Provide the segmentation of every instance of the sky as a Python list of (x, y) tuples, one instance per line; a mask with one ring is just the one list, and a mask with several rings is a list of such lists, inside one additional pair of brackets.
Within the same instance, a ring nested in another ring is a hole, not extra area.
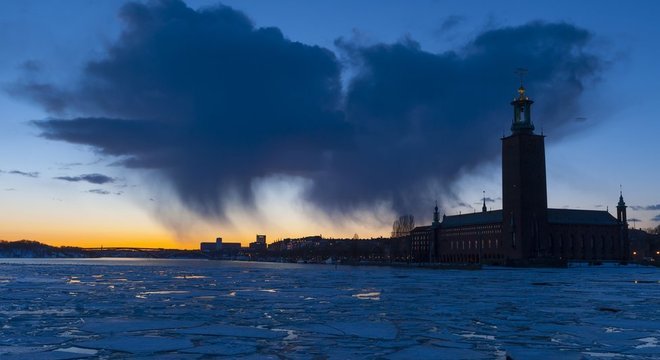
[(489, 209), (501, 208), (500, 137), (508, 133), (511, 120), (510, 102), (520, 84), (514, 70), (526, 67), (525, 87), (535, 103), (532, 112), (537, 131), (545, 134), (549, 206), (614, 211), (621, 187), (635, 228), (660, 225), (660, 170), (658, 163), (660, 123), (655, 104), (660, 93), (658, 2), (640, 1), (629, 7), (619, 1), (503, 1), (494, 5), (487, 1), (178, 1), (85, 1), (49, 2), (25, 0), (0, 2), (0, 180), (0, 240), (31, 239), (55, 245), (193, 248), (216, 237), (248, 244), (258, 234), (267, 234), (269, 243), (279, 238), (320, 234), (326, 237), (387, 236), (398, 215), (413, 214), (418, 224), (430, 223), (435, 201), (446, 215), (479, 210), (484, 191)]

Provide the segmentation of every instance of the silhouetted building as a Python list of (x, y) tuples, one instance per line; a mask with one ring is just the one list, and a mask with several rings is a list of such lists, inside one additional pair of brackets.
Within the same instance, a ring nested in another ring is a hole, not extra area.
[(241, 243), (231, 242), (233, 243), (223, 243), (221, 249), (224, 252), (236, 252), (240, 251), (242, 247)]
[(433, 233), (432, 228), (429, 224), (429, 226), (420, 226), (415, 228), (410, 232), (411, 250), (411, 258), (418, 262), (430, 262), (432, 257), (430, 251), (433, 243), (432, 239)]
[(266, 239), (266, 235), (256, 235), (256, 241), (249, 244), (249, 249), (255, 251), (262, 251), (267, 249)]
[(525, 93), (523, 85), (518, 91), (518, 96), (511, 102), (514, 112), (510, 135), (502, 138), (502, 190), (503, 206), (501, 210), (488, 211), (484, 202), (481, 212), (461, 215), (443, 216), (442, 222), (438, 222), (438, 211), (436, 205), (433, 225), (415, 228), (411, 233), (411, 255), (414, 261), (422, 262), (431, 261), (468, 263), (472, 262), (520, 264), (573, 260), (627, 260), (630, 251), (625, 201), (620, 193), (616, 219), (608, 211), (564, 209), (548, 209), (547, 196), (544, 137), (534, 133), (534, 126), (531, 117), (531, 107), (533, 103)]
[(276, 241), (268, 245), (268, 251), (269, 255), (280, 258), (280, 260), (309, 262), (316, 263), (330, 263), (334, 262), (349, 263), (355, 263), (365, 261), (383, 262), (386, 259), (390, 259), (390, 251), (391, 239), (377, 238), (355, 240), (350, 238), (324, 238), (321, 236), (308, 236), (294, 239), (289, 238)]
[(221, 250), (222, 248), (222, 238), (218, 237), (215, 242), (201, 242), (200, 245), (200, 250), (203, 252), (216, 252)]
[(631, 259), (642, 262), (652, 262), (656, 264), (656, 266), (660, 266), (660, 234), (653, 234), (637, 229), (631, 229), (629, 234), (630, 242), (630, 249)]
[(241, 243), (224, 243), (222, 238), (218, 237), (215, 242), (204, 242), (200, 243), (200, 251), (207, 253), (220, 253), (224, 255), (235, 255), (239, 253), (241, 249)]

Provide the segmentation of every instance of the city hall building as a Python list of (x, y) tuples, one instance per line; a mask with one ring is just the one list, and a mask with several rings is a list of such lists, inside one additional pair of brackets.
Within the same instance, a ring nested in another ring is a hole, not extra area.
[(510, 135), (502, 138), (502, 210), (488, 211), (484, 202), (481, 212), (440, 217), (436, 205), (432, 225), (414, 228), (410, 234), (410, 248), (413, 261), (422, 262), (518, 264), (545, 263), (557, 263), (569, 260), (626, 260), (629, 252), (628, 228), (625, 203), (621, 193), (617, 207), (617, 218), (613, 217), (608, 211), (547, 208), (547, 197), (544, 135), (535, 134), (531, 114), (532, 101), (526, 95), (523, 86), (518, 89), (518, 96), (511, 102), (514, 112)]

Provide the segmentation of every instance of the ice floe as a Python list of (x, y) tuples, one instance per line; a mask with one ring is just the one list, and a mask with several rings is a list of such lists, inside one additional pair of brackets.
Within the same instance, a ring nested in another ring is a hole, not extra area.
[(436, 271), (421, 269), (254, 263), (245, 262), (111, 259), (79, 260), (28, 259), (18, 262), (0, 261), (0, 359), (84, 359), (88, 358), (187, 359), (225, 357), (235, 359), (351, 359), (552, 359), (655, 359), (660, 353), (660, 275), (659, 269), (624, 266), (553, 269), (489, 269), (481, 271)]

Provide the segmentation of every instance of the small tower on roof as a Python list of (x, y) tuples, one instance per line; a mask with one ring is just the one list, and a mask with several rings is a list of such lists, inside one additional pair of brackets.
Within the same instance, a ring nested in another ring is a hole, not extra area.
[(486, 202), (485, 191), (483, 191), (483, 201), (482, 212), (487, 212)]
[(440, 221), (439, 220), (439, 213), (437, 204), (437, 200), (436, 199), (435, 209), (434, 207), (433, 221), (432, 226), (435, 227), (439, 226)]
[(627, 213), (626, 209), (627, 207), (624, 201), (622, 194), (622, 188), (620, 185), (620, 195), (619, 200), (617, 206), (617, 220), (622, 224), (627, 225)]
[(533, 133), (534, 129), (534, 126), (531, 119), (531, 106), (534, 102), (526, 95), (526, 91), (523, 85), (523, 79), (527, 71), (526, 69), (519, 69), (515, 72), (520, 76), (520, 86), (518, 90), (518, 95), (511, 103), (514, 111), (514, 115), (511, 129), (514, 134), (519, 133)]

